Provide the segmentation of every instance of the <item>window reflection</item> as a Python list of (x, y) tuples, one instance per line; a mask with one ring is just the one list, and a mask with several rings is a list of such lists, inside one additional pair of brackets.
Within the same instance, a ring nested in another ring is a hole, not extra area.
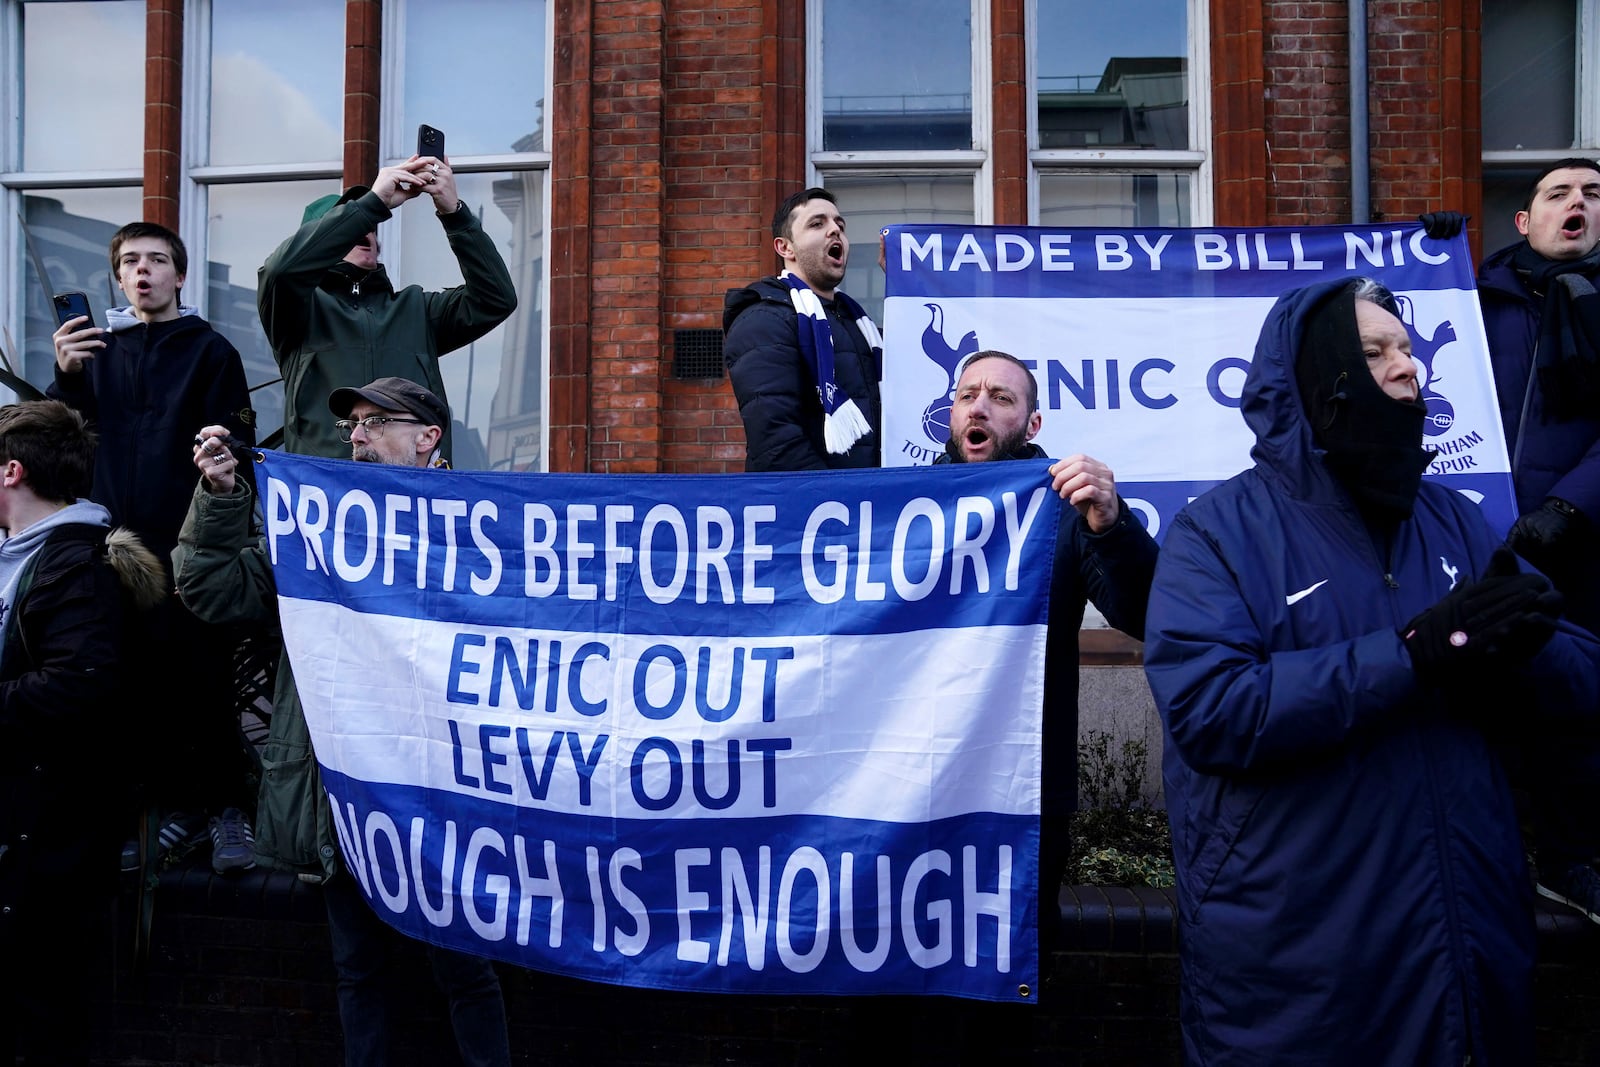
[(825, 185), (838, 200), (851, 243), (849, 263), (841, 288), (860, 303), (878, 325), (883, 323), (886, 273), (877, 264), (880, 229), (889, 225), (916, 223), (971, 224), (974, 220), (973, 181), (968, 176), (853, 177), (829, 176)]
[(240, 0), (213, 0), (211, 12), (211, 61), (209, 162), (215, 166), (338, 160), (342, 154), (345, 6), (340, 0), (278, 0), (269, 6)]
[(1576, 133), (1575, 97), (1577, 73), (1574, 35), (1577, 23), (1577, 0), (1486, 0), (1483, 6), (1482, 59), (1483, 146), (1486, 150), (1541, 149), (1565, 149), (1574, 144)]
[(145, 4), (140, 0), (109, 2), (22, 3), (22, 170), (36, 171), (114, 170), (139, 168), (142, 159), (145, 20)]
[(444, 130), (447, 154), (452, 160), (471, 155), (542, 151), (543, 144), (546, 2), (539, 0), (511, 5), (491, 0), (407, 0), (403, 17), (404, 122), (395, 155), (404, 159), (415, 150), (415, 131), (422, 122)]
[(1089, 226), (1108, 227), (1190, 227), (1191, 176), (1186, 174), (1091, 174), (1041, 174), (1039, 181), (1039, 225), (1059, 227)]
[(104, 189), (40, 190), (21, 196), (25, 239), (19, 253), (21, 269), (12, 276), (22, 278), (23, 335), (21, 339), (24, 378), (42, 389), (53, 380), (54, 352), (51, 337), (57, 325), (48, 293), (35, 268), (35, 257), (43, 266), (51, 292), (73, 289), (84, 291), (103, 326), (105, 309), (126, 304), (109, 265), (110, 236), (124, 224), (140, 217), (141, 195), (137, 188)]
[(823, 13), (823, 151), (972, 149), (972, 0), (924, 0), (913, 9), (901, 5), (829, 2)]
[(207, 260), (205, 276), (197, 276), (195, 263), (191, 262), (188, 290), (204, 283), (207, 287), (207, 319), (223, 335), (240, 351), (257, 417), (257, 440), (282, 426), (284, 389), (275, 360), (260, 325), (256, 302), (257, 271), (271, 251), (298, 229), (305, 206), (320, 197), (340, 190), (337, 180), (326, 180), (209, 186), (208, 190)]
[[(518, 307), (506, 322), (481, 339), (442, 358), (441, 369), (454, 424), (453, 462), (458, 468), (536, 470), (548, 468), (543, 446), (545, 369), (543, 347), (544, 203), (546, 170), (531, 170), (490, 174), (457, 174), (457, 192), (480, 220), (507, 263), (518, 297)], [(395, 286), (415, 284), (432, 291), (461, 284), (460, 269), (434, 213), (419, 207), (399, 212), (403, 249), (400, 264), (388, 267)]]
[(1116, 4), (1075, 0), (1051, 0), (1039, 3), (1036, 53), (1039, 148), (1131, 147), (1174, 150), (1189, 149), (1187, 0), (1124, 0)]

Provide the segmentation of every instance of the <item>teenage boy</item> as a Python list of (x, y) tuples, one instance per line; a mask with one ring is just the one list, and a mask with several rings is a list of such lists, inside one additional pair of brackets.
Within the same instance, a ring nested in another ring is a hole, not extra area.
[[(98, 436), (90, 498), (108, 508), (114, 523), (131, 528), (167, 567), (193, 489), (192, 442), (194, 426), (225, 423), (246, 446), (254, 443), (254, 417), (241, 358), (233, 345), (179, 298), (189, 264), (183, 241), (165, 226), (144, 221), (126, 224), (113, 235), (109, 248), (111, 266), (128, 304), (106, 311), (106, 330), (81, 317), (68, 320), (53, 335), (56, 364), (48, 394), (82, 413)], [(219, 820), (212, 837), (219, 872), (251, 865), (248, 823), (235, 806), (248, 806), (245, 752), (229, 712), (234, 706), (231, 657), (225, 647), (215, 656), (196, 658), (188, 653), (204, 630), (171, 594), (140, 632), (140, 660), (158, 683), (162, 711), (141, 732), (151, 746), (137, 761), (148, 770), (147, 799), (165, 815), (161, 842), (170, 847), (197, 843), (205, 836), (208, 813)], [(133, 866), (137, 853), (130, 853), (124, 865)]]

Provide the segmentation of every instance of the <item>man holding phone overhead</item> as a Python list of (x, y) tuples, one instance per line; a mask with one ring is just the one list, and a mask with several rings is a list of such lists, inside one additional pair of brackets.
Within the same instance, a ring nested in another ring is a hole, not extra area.
[[(321, 197), (306, 207), (301, 227), (271, 254), (258, 273), (258, 308), (262, 324), (285, 381), (284, 447), (291, 452), (337, 458), (349, 455), (325, 419), (321, 406), (334, 387), (393, 375), (417, 381), (439, 396), (445, 396), (438, 358), (487, 334), (515, 311), (517, 299), (509, 272), (494, 243), (458, 195), (440, 131), (426, 126), (419, 131), (419, 153), (396, 166), (381, 168), (372, 184)], [(431, 200), (462, 273), (463, 285), (429, 293), (416, 285), (395, 289), (378, 258), (377, 226), (407, 202), (425, 195)], [(450, 436), (447, 428), (442, 450), (449, 456)]]

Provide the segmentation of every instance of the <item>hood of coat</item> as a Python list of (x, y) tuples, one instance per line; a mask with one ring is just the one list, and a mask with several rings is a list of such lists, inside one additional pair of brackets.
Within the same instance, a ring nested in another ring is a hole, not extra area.
[(367, 292), (394, 292), (383, 263), (368, 272), (350, 263), (341, 260), (328, 271), (320, 284), (321, 289), (336, 295), (346, 295), (357, 283)]
[(794, 306), (790, 298), (791, 288), (776, 277), (764, 277), (746, 287), (731, 289), (726, 292), (723, 319), (723, 327), (725, 334), (742, 313), (763, 302), (777, 303), (792, 311)]
[(1272, 307), (1262, 327), (1242, 394), (1241, 412), (1255, 439), (1250, 455), (1258, 466), (1282, 483), (1294, 497), (1327, 503), (1341, 502), (1345, 496), (1323, 461), (1324, 451), (1318, 447), (1298, 388), (1295, 366), (1311, 313), (1349, 282), (1343, 279), (1315, 284), (1283, 294)]

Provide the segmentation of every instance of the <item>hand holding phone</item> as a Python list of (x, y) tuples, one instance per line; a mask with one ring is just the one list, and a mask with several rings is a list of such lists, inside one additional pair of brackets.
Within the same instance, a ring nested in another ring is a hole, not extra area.
[[(53, 295), (52, 300), (59, 327), (52, 336), (57, 366), (62, 373), (75, 374), (83, 371), (85, 363), (104, 347), (106, 343), (98, 338), (102, 332), (95, 320), (87, 295), (80, 291), (67, 291)], [(87, 322), (79, 324), (70, 331), (65, 330), (66, 323), (85, 317)]]
[(58, 326), (62, 326), (74, 318), (85, 317), (90, 320), (79, 329), (85, 329), (99, 326), (94, 319), (91, 305), (86, 294), (80, 291), (67, 291), (53, 295), (53, 300)]
[(418, 126), (416, 155), (420, 157), (432, 157), (442, 161), (445, 156), (445, 137), (444, 132), (425, 123)]

